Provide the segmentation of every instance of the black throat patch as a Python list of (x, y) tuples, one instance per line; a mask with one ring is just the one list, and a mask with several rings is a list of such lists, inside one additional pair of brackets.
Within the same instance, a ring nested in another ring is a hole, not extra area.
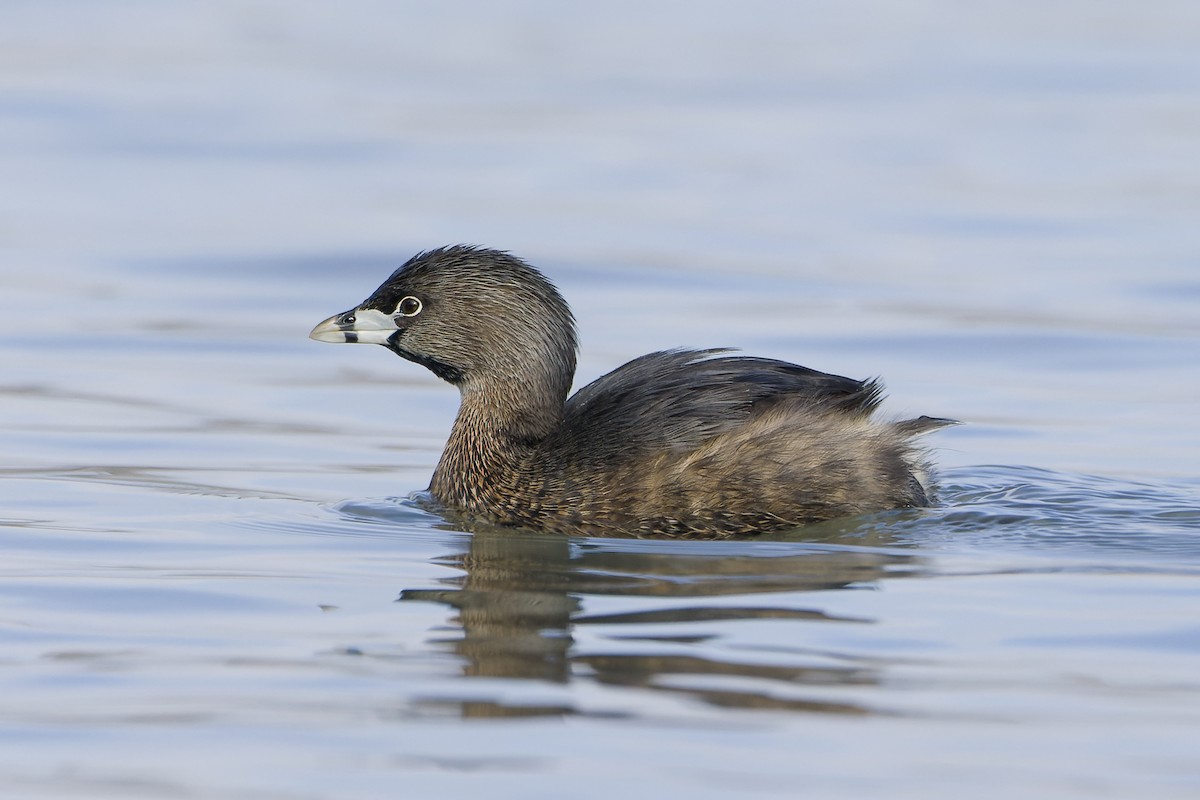
[(393, 352), (405, 359), (425, 367), (431, 371), (439, 378), (457, 386), (463, 379), (463, 372), (458, 368), (446, 363), (427, 356), (413, 353), (402, 348), (399, 344), (399, 331), (390, 337), (386, 346)]

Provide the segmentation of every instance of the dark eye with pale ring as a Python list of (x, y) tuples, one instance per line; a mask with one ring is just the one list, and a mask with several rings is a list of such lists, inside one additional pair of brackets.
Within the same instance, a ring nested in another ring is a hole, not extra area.
[(394, 314), (407, 317), (415, 316), (421, 312), (423, 306), (421, 300), (412, 296), (407, 296), (400, 300), (396, 307)]

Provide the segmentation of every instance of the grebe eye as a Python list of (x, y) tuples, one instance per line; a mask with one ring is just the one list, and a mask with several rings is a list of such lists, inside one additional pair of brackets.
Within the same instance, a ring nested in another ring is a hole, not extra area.
[(413, 296), (407, 296), (400, 300), (396, 307), (395, 314), (406, 317), (411, 317), (420, 313), (423, 307), (421, 300)]

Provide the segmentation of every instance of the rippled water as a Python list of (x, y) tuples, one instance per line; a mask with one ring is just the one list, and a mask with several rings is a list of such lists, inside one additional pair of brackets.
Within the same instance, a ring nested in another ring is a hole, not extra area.
[[(902, 797), (1195, 797), (1200, 791), (1200, 432), (1200, 287), (1195, 207), (1200, 194), (1197, 11), (1186, 3), (826, 6), (621, 3), (565, 11), (556, 3), (280, 5), (223, 1), (204, 3), (8, 4), (0, 20), (0, 408), (0, 796), (22, 798), (260, 798), (725, 796)], [(841, 520), (770, 538), (730, 542), (576, 539), (458, 529), (418, 503), (455, 412), (455, 391), (378, 348), (328, 348), (305, 339), (314, 322), (355, 304), (413, 251), (459, 240), (509, 248), (546, 269), (576, 310), (583, 339), (580, 383), (652, 348), (727, 345), (889, 385), (888, 412), (958, 417), (967, 424), (929, 437), (944, 471), (940, 507)]]

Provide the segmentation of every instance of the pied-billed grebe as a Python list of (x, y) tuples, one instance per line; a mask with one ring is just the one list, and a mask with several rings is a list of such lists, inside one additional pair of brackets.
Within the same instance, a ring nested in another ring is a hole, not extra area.
[(361, 305), (319, 323), (309, 335), (318, 341), (378, 344), (427, 368), (461, 390), (461, 408), (428, 490), (444, 507), (495, 523), (577, 534), (715, 538), (777, 530), (872, 511), (930, 504), (929, 466), (911, 437), (953, 422), (926, 417), (888, 423), (870, 419), (881, 398), (881, 385), (827, 374), (776, 360), (726, 355), (723, 350), (677, 350), (645, 354), (567, 397), (574, 376), (577, 342), (573, 316), (563, 298), (545, 277), (520, 259), (501, 251), (456, 245), (418, 254), (397, 270)]

